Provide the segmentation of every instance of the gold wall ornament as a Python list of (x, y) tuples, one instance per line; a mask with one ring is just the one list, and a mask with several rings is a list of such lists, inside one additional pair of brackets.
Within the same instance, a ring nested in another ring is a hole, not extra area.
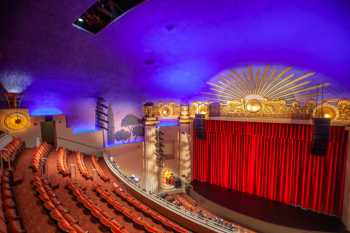
[(338, 116), (338, 112), (337, 108), (331, 105), (327, 104), (319, 106), (314, 110), (314, 117), (317, 118), (328, 118), (332, 120), (336, 119)]
[(24, 114), (20, 112), (15, 112), (10, 114), (5, 117), (5, 121), (4, 123), (5, 127), (11, 131), (18, 131), (27, 128), (30, 122), (29, 117)]
[(154, 105), (145, 106), (144, 104), (144, 115), (146, 116), (150, 116), (155, 117), (161, 119), (175, 119), (179, 117), (180, 115), (180, 104), (173, 102), (163, 103), (165, 102), (159, 102), (157, 103), (152, 104)]
[(350, 120), (350, 100), (339, 100), (337, 103), (337, 108), (339, 112), (339, 120)]
[(164, 105), (166, 106), (162, 106), (159, 111), (160, 111), (160, 115), (163, 117), (168, 117), (173, 114), (172, 111), (172, 109), (168, 106)]
[(9, 132), (14, 132), (23, 131), (29, 128), (31, 124), (31, 119), (28, 113), (28, 109), (8, 109), (4, 111), (8, 112), (3, 116), (2, 123), (2, 128)]
[(180, 113), (180, 106), (179, 104), (174, 102), (169, 102), (171, 103), (157, 103), (156, 106), (158, 109), (159, 117), (162, 118), (167, 119), (171, 119), (178, 118), (178, 117)]
[[(326, 99), (317, 105), (315, 100), (311, 100), (304, 102), (293, 101), (291, 104), (284, 100), (256, 99), (256, 96), (250, 95), (248, 100), (242, 99), (229, 101), (221, 103), (212, 103), (196, 101), (183, 105), (173, 103), (179, 110), (174, 111), (179, 115), (169, 115), (166, 117), (168, 120), (170, 116), (184, 123), (189, 123), (196, 113), (201, 111), (200, 106), (212, 116), (211, 107), (208, 106), (216, 105), (218, 109), (216, 116), (226, 117), (249, 118), (286, 118), (293, 119), (308, 120), (319, 115), (321, 106), (323, 107), (322, 112), (325, 113), (321, 116), (331, 118), (333, 122), (340, 124), (350, 124), (350, 100), (346, 99)], [(144, 108), (145, 112), (145, 123), (151, 125), (156, 123), (158, 119), (164, 118), (159, 112), (160, 106), (169, 106), (168, 104), (162, 103), (155, 103), (154, 105)]]
[(247, 97), (253, 95), (257, 97), (256, 99), (279, 100), (283, 100), (287, 102), (291, 102), (303, 99), (307, 100), (318, 95), (320, 89), (329, 86), (329, 83), (313, 84), (310, 78), (314, 76), (315, 72), (308, 72), (298, 77), (295, 72), (292, 71), (292, 67), (287, 67), (280, 71), (275, 70), (268, 65), (263, 68), (254, 68), (250, 66), (245, 70), (247, 71), (229, 69), (221, 73), (212, 81), (206, 82), (210, 87), (211, 92), (205, 93), (211, 101), (224, 102), (243, 99), (247, 101)]
[(193, 119), (195, 116), (195, 114), (204, 114), (206, 118), (207, 117), (209, 116), (209, 102), (197, 101), (190, 103), (190, 115)]
[(251, 100), (247, 100), (245, 106), (246, 111), (253, 113), (259, 112), (262, 108), (262, 106), (259, 100), (255, 99), (249, 99)]

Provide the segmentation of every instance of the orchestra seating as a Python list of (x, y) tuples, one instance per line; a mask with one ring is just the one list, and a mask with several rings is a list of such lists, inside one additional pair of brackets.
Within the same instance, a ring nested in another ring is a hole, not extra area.
[[(17, 233), (22, 233), (26, 232), (22, 224), (20, 217), (19, 217), (16, 204), (12, 189), (12, 174), (10, 170), (6, 169), (2, 174), (1, 179), (1, 204), (3, 212), (0, 216), (2, 223), (0, 223), (0, 225), (5, 222), (7, 225), (7, 230), (9, 231), (5, 231), (3, 232)], [(0, 230), (4, 230), (2, 226), (0, 226)]]
[(68, 190), (70, 190), (73, 195), (80, 204), (95, 218), (105, 227), (109, 229), (112, 233), (127, 233), (127, 232), (123, 226), (117, 221), (108, 215), (99, 207), (93, 202), (89, 199), (87, 195), (83, 193), (82, 189), (80, 188), (75, 184), (71, 181), (68, 181), (66, 186)]
[[(2, 196), (2, 192), (0, 192), (0, 233), (7, 233), (7, 227), (5, 218), (3, 208)], [(2, 177), (2, 172), (4, 171), (0, 170), (0, 177)]]
[(111, 193), (110, 193), (102, 188), (103, 187), (97, 186), (99, 187), (94, 188), (98, 195), (110, 205), (118, 212), (120, 213), (132, 221), (133, 223), (142, 228), (146, 231), (150, 233), (162, 233), (162, 231), (158, 229), (157, 228), (156, 226), (145, 221), (144, 220), (141, 215), (123, 205), (114, 198)]
[[(82, 233), (88, 233), (91, 225), (98, 223), (98, 229), (102, 232), (122, 233), (143, 231), (150, 233), (163, 233), (167, 232), (182, 233), (188, 233), (189, 231), (141, 202), (124, 190), (116, 183), (110, 181), (110, 175), (97, 156), (93, 156), (84, 162), (84, 155), (79, 152), (75, 153), (75, 159), (82, 177), (63, 179), (62, 177), (69, 176), (70, 172), (68, 165), (68, 154), (66, 149), (62, 148), (58, 148), (56, 153), (46, 159), (42, 159), (47, 156), (51, 149), (51, 145), (43, 142), (39, 147), (34, 150), (25, 151), (18, 161), (18, 166), (27, 168), (29, 163), (34, 172), (30, 172), (30, 178), (20, 183), (15, 183), (14, 178), (15, 174), (12, 175), (12, 170), (7, 169), (0, 173), (1, 180), (0, 205), (0, 233), (26, 233), (25, 226), (30, 230), (32, 226), (27, 226), (28, 214), (31, 216), (31, 212), (25, 211), (25, 213), (19, 208), (23, 202), (23, 198), (18, 200), (18, 206), (16, 205), (15, 196), (19, 190), (22, 185), (27, 185), (28, 191), (32, 189), (33, 193), (31, 203), (36, 203), (38, 210), (34, 211), (36, 213), (41, 213), (49, 218), (50, 229), (57, 228), (57, 232)], [(18, 139), (14, 139), (9, 145), (9, 151), (15, 154), (23, 144)], [(76, 211), (75, 206), (83, 209), (86, 216), (91, 222), (86, 222), (81, 219)], [(91, 168), (94, 168), (101, 179), (95, 179), (92, 185), (84, 179), (92, 179)], [(47, 168), (52, 170), (45, 172), (45, 177), (38, 172), (44, 165), (44, 163), (48, 163)], [(67, 202), (67, 192), (63, 189), (67, 189), (74, 199)], [(96, 195), (89, 196), (90, 186)], [(86, 185), (89, 189), (88, 191), (79, 185)], [(12, 189), (12, 184), (16, 184), (16, 189)], [(103, 205), (98, 205), (105, 202), (109, 208)], [(112, 184), (112, 190), (107, 188)], [(21, 220), (20, 215), (21, 211), (23, 215)], [(29, 195), (25, 200), (31, 199)], [(13, 154), (9, 157), (14, 158)], [(13, 167), (16, 171), (17, 166)], [(90, 161), (93, 165), (89, 165)], [(53, 191), (56, 190), (57, 194)], [(57, 197), (60, 196), (61, 200)]]
[(103, 181), (108, 182), (110, 180), (108, 176), (104, 171), (99, 164), (98, 160), (100, 159), (96, 156), (91, 155), (93, 156), (91, 156), (92, 163), (98, 174)]
[(66, 176), (70, 175), (70, 171), (67, 162), (67, 153), (65, 149), (63, 148), (59, 148), (57, 152), (58, 153), (57, 166), (58, 171), (61, 175)]
[(3, 160), (8, 161), (14, 161), (16, 158), (17, 154), (19, 154), (19, 152), (23, 150), (24, 146), (24, 142), (17, 138), (13, 138), (11, 142), (4, 147), (0, 152), (0, 155)]
[(58, 228), (64, 232), (77, 233), (87, 233), (88, 231), (82, 229), (78, 222), (70, 213), (70, 211), (65, 208), (58, 199), (56, 195), (53, 191), (48, 180), (38, 176), (34, 176), (32, 183), (33, 187), (37, 193), (38, 198), (42, 201), (43, 207), (47, 210), (48, 214), (57, 224)]
[(91, 179), (92, 181), (93, 177), (92, 175), (89, 171), (84, 161), (84, 157), (81, 152), (76, 152), (76, 159), (78, 166), (78, 168), (83, 177), (87, 179)]
[(114, 187), (113, 192), (119, 196), (121, 198), (137, 209), (143, 212), (144, 214), (149, 216), (155, 220), (162, 223), (167, 228), (171, 229), (175, 232), (184, 233), (188, 232), (188, 231), (177, 224), (171, 221), (157, 212), (151, 209), (126, 192), (120, 187), (116, 184), (114, 184), (115, 188)]
[(186, 209), (192, 212), (198, 212), (197, 208), (195, 203), (190, 202), (181, 195), (179, 194), (175, 194), (177, 195), (168, 195), (165, 199), (175, 204), (182, 206)]
[(32, 160), (32, 164), (31, 166), (34, 172), (38, 172), (40, 169), (42, 158), (46, 157), (50, 151), (51, 147), (51, 145), (50, 145), (45, 142), (38, 147), (33, 155)]

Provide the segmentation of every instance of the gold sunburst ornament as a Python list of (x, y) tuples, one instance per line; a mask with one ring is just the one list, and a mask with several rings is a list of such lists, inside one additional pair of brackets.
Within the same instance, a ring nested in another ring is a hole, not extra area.
[(247, 70), (237, 70), (231, 69), (222, 73), (213, 81), (208, 83), (212, 92), (206, 94), (210, 100), (221, 102), (243, 101), (245, 110), (252, 113), (259, 112), (262, 107), (261, 103), (265, 101), (272, 100), (291, 102), (302, 100), (307, 100), (318, 95), (321, 89), (328, 86), (330, 83), (325, 83), (315, 84), (309, 79), (316, 74), (313, 72), (308, 72), (298, 76), (295, 72), (292, 71), (292, 67), (286, 67), (280, 71), (268, 65), (263, 68), (260, 67), (254, 68), (250, 66), (245, 69)]
[(10, 132), (23, 130), (27, 128), (29, 126), (30, 122), (29, 116), (26, 114), (22, 112), (14, 112), (7, 115), (4, 120), (4, 124), (7, 130), (11, 131)]

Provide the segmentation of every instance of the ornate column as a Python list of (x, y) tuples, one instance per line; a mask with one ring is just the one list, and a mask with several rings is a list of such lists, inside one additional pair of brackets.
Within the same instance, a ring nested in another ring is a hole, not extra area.
[(159, 186), (159, 169), (156, 158), (156, 133), (158, 121), (156, 117), (152, 113), (153, 104), (148, 103), (144, 105), (145, 114), (144, 121), (145, 136), (144, 143), (144, 187), (147, 192), (158, 192)]
[(191, 181), (191, 144), (190, 125), (191, 121), (189, 111), (189, 106), (187, 105), (181, 105), (180, 110), (180, 114), (179, 121), (180, 125), (179, 130), (179, 175), (183, 182), (188, 183), (192, 182)]

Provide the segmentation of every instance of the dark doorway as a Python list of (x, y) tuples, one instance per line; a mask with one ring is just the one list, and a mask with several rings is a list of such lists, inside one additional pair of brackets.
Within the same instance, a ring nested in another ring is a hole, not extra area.
[(52, 145), (55, 146), (56, 146), (56, 132), (55, 121), (51, 120), (49, 120), (40, 123), (41, 127), (41, 133), (42, 141)]

